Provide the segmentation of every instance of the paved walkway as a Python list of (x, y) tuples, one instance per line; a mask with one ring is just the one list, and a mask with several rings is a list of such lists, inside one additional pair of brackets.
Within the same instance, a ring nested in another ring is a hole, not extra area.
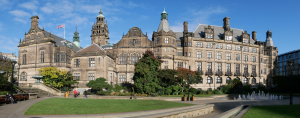
[[(89, 117), (90, 118), (94, 118), (106, 116), (111, 116), (118, 115), (121, 116), (129, 113), (121, 113), (103, 114), (83, 115), (47, 115), (29, 116), (25, 116), (23, 115), (24, 113), (29, 107), (38, 102), (49, 98), (50, 97), (45, 97), (43, 98), (33, 99), (25, 101), (22, 101), (15, 104), (9, 104), (0, 106), (0, 118), (51, 118), (69, 118), (73, 117), (80, 118), (85, 118)], [(241, 105), (288, 105), (289, 103), (289, 99), (284, 100), (264, 101), (246, 101), (220, 100), (207, 100), (187, 101), (172, 101), (175, 102), (185, 103), (198, 104), (214, 104), (214, 112), (203, 116), (198, 117), (201, 118), (209, 118), (217, 115), (234, 108)], [(294, 104), (300, 104), (300, 98), (294, 98)], [(145, 112), (146, 113), (148, 111), (140, 111), (135, 113), (141, 113)], [(120, 96), (120, 98), (127, 97), (129, 96)], [(170, 97), (165, 97), (168, 98)]]

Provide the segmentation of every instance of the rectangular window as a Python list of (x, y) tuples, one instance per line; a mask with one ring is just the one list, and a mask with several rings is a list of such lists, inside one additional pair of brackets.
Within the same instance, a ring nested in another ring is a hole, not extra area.
[(240, 64), (236, 64), (236, 73), (240, 73)]
[(168, 69), (168, 66), (165, 66), (164, 69)]
[(177, 43), (177, 47), (181, 47), (181, 43)]
[(240, 46), (235, 46), (235, 50), (240, 50)]
[(23, 54), (23, 63), (21, 64), (25, 65), (27, 61), (26, 60), (26, 54)]
[(178, 67), (183, 68), (183, 62), (178, 62), (178, 66), (177, 64), (178, 68), (180, 68)]
[(212, 71), (212, 64), (213, 63), (209, 62), (208, 61), (207, 66), (208, 71)]
[(197, 62), (197, 71), (202, 71), (202, 63), (201, 62)]
[(206, 43), (206, 47), (208, 48), (212, 48), (212, 43)]
[(168, 43), (168, 38), (165, 38), (165, 43)]
[(197, 58), (201, 58), (202, 56), (201, 57), (201, 52), (199, 51), (197, 51)]
[(231, 45), (226, 45), (226, 49), (229, 50), (231, 50)]
[(112, 73), (110, 73), (110, 81), (112, 82), (113, 81), (112, 77)]
[(189, 52), (189, 56), (191, 56), (191, 52)]
[(156, 43), (159, 43), (160, 39), (158, 37)]
[(247, 47), (243, 47), (243, 51), (246, 52), (250, 51), (249, 50), (249, 48)]
[(65, 53), (63, 52), (61, 52), (61, 62), (65, 62)]
[(266, 74), (266, 68), (263, 68), (263, 74)]
[(74, 73), (74, 78), (72, 79), (76, 80), (80, 80), (80, 73)]
[(95, 74), (93, 73), (88, 73), (88, 80), (90, 81), (91, 80), (95, 80)]
[(134, 82), (133, 78), (134, 76), (135, 75), (130, 75), (130, 81), (133, 82)]
[(44, 63), (44, 51), (42, 51), (41, 54), (41, 63)]
[(255, 53), (257, 52), (257, 49), (256, 48), (252, 48), (252, 52)]
[(248, 65), (244, 65), (244, 73), (248, 73)]
[(248, 39), (243, 39), (243, 43), (248, 43)]
[(222, 63), (217, 63), (217, 71), (220, 72), (222, 71)]
[(168, 64), (168, 61), (165, 60), (164, 63), (167, 64)]
[(89, 67), (95, 67), (95, 58), (89, 58)]
[(98, 59), (98, 63), (100, 64), (100, 56)]
[(254, 65), (252, 65), (252, 73), (256, 73), (256, 66)]
[(254, 62), (256, 62), (256, 57), (254, 55), (252, 58), (253, 63)]
[(212, 58), (212, 52), (207, 52), (207, 58), (210, 59)]
[(119, 75), (119, 81), (122, 82), (126, 82), (127, 78), (126, 80), (126, 75)]
[(218, 49), (222, 49), (222, 44), (216, 44), (216, 48)]
[(240, 55), (238, 54), (236, 54), (236, 60), (240, 60)]
[(55, 53), (54, 59), (57, 64), (59, 61), (60, 53)]
[(213, 35), (211, 34), (206, 34), (206, 38), (213, 38)]
[(74, 67), (80, 67), (80, 59), (74, 59)]
[(232, 40), (232, 36), (225, 36), (225, 40)]
[(168, 48), (165, 48), (165, 51), (168, 51)]
[(182, 56), (182, 52), (178, 52), (178, 56)]
[(217, 59), (221, 59), (221, 53), (217, 53)]
[(190, 42), (188, 42), (188, 46), (191, 47), (192, 45), (192, 43)]
[(231, 54), (229, 53), (226, 54), (226, 59), (229, 60), (231, 59)]
[(246, 55), (244, 55), (244, 61), (248, 61), (248, 56)]
[(203, 47), (203, 43), (201, 42), (196, 42), (196, 47)]
[(226, 64), (226, 70), (227, 72), (231, 72), (231, 64)]

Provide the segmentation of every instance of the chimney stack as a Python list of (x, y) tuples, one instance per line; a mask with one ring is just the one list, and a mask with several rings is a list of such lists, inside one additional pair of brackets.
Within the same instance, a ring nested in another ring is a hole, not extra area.
[(37, 16), (32, 16), (31, 19), (31, 29), (36, 29), (38, 26), (38, 21), (39, 17)]
[(252, 39), (255, 41), (257, 41), (256, 36), (256, 31), (253, 31), (252, 34)]
[(229, 20), (230, 18), (229, 17), (225, 17), (223, 20), (223, 26), (225, 30), (230, 30)]
[(184, 26), (184, 33), (188, 33), (188, 22), (185, 21), (183, 24)]

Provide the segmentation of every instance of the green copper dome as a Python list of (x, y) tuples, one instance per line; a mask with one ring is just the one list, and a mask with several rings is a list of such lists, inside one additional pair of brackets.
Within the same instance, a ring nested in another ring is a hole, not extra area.
[(100, 11), (98, 16), (96, 17), (104, 17), (103, 13), (101, 9), (101, 8), (100, 6)]
[(165, 7), (164, 10), (161, 14), (161, 20), (164, 19), (169, 19), (167, 18), (168, 14), (165, 10)]
[(164, 10), (162, 13), (168, 13), (165, 11), (165, 7)]

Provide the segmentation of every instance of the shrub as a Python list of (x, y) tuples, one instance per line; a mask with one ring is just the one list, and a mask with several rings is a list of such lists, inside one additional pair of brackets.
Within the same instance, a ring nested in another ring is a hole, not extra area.
[(198, 90), (194, 88), (190, 88), (190, 91), (188, 91), (194, 94), (198, 94), (197, 93)]
[(149, 97), (157, 97), (159, 95), (156, 93), (151, 93), (150, 92)]
[(105, 95), (105, 91), (97, 91), (97, 94), (100, 95)]
[(203, 92), (203, 90), (202, 89), (198, 89), (197, 94), (202, 94)]
[(252, 91), (252, 88), (250, 84), (246, 83), (248, 84), (244, 84), (243, 87), (244, 92), (249, 93), (253, 92)]
[(222, 91), (218, 89), (214, 89), (213, 92), (215, 94), (223, 94), (223, 92)]
[(170, 95), (172, 92), (172, 88), (169, 87), (165, 89), (167, 90), (165, 91), (167, 95)]
[(179, 93), (180, 92), (177, 91), (173, 92), (173, 95), (178, 95)]
[(208, 95), (213, 94), (213, 91), (209, 91), (208, 89), (207, 93)]

